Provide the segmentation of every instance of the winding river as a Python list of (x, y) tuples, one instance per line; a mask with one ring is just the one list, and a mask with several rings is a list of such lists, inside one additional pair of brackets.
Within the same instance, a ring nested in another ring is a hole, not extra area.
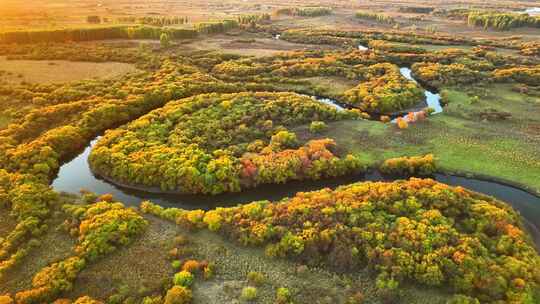
[[(331, 188), (356, 182), (365, 181), (384, 181), (384, 177), (377, 173), (372, 173), (315, 181), (295, 181), (282, 185), (268, 185), (236, 193), (223, 194), (215, 196), (205, 195), (187, 195), (156, 193), (118, 186), (97, 177), (91, 171), (88, 162), (88, 158), (92, 148), (101, 137), (97, 137), (76, 157), (62, 165), (51, 186), (57, 191), (71, 193), (84, 189), (100, 194), (110, 193), (118, 200), (130, 206), (138, 206), (143, 200), (148, 200), (165, 207), (177, 207), (187, 209), (203, 209), (207, 210), (219, 207), (233, 206), (259, 200), (266, 200), (277, 201), (283, 198), (293, 196), (298, 192), (312, 191), (327, 187)], [(523, 215), (528, 227), (532, 234), (536, 244), (540, 249), (540, 198), (526, 191), (507, 185), (478, 179), (436, 174), (433, 178), (440, 182), (451, 185), (460, 186), (495, 197), (510, 204)], [(426, 104), (435, 109), (435, 113), (440, 113), (443, 109), (440, 104), (440, 96), (434, 92), (426, 91)], [(343, 110), (344, 108), (332, 99), (312, 97), (317, 100)], [(409, 68), (403, 67), (400, 70), (402, 75), (410, 80), (415, 81)]]
[[(197, 209), (209, 210), (218, 207), (235, 206), (239, 204), (262, 200), (278, 201), (283, 198), (293, 196), (298, 192), (302, 192), (318, 190), (326, 187), (335, 188), (339, 186), (362, 181), (391, 181), (376, 173), (372, 173), (315, 181), (295, 181), (288, 183), (286, 187), (282, 185), (268, 185), (244, 191), (240, 193), (228, 193), (215, 196), (205, 195), (186, 195), (155, 193), (118, 186), (96, 177), (89, 168), (88, 157), (92, 148), (98, 141), (99, 137), (91, 142), (82, 153), (62, 166), (52, 186), (57, 191), (71, 193), (84, 189), (100, 194), (110, 193), (118, 200), (129, 206), (137, 206), (143, 201), (148, 200), (165, 207), (176, 207), (190, 210)], [(536, 243), (540, 245), (540, 198), (526, 191), (507, 185), (473, 178), (436, 174), (433, 178), (440, 182), (451, 185), (459, 186), (495, 197), (510, 204), (523, 215), (534, 238)]]

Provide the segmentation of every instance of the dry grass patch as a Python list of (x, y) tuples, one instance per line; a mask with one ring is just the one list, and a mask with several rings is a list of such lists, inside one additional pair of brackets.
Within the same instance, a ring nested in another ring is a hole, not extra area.
[[(64, 218), (56, 218), (49, 224), (49, 229), (43, 236), (39, 238), (40, 244), (39, 246), (31, 250), (29, 255), (23, 259), (21, 264), (8, 271), (4, 281), (0, 281), (0, 294), (9, 293), (14, 293), (31, 287), (32, 277), (43, 268), (55, 262), (57, 262), (73, 255), (72, 250), (75, 244), (76, 240), (69, 236), (64, 230), (56, 228), (63, 222)], [(5, 220), (4, 216), (0, 214), (0, 220)]]
[(0, 209), (0, 238), (2, 238), (8, 235), (15, 227), (17, 223), (16, 222), (13, 218), (9, 216), (9, 214), (8, 210), (1, 208)]
[(24, 81), (32, 83), (61, 83), (94, 78), (104, 79), (115, 78), (138, 70), (133, 65), (124, 63), (109, 62), (103, 63), (81, 62), (76, 62), (60, 60), (48, 60), (44, 61), (28, 60), (8, 60), (4, 57), (0, 57), (0, 71), (4, 71), (0, 77), (0, 79), (9, 82), (17, 82)]
[(147, 218), (150, 224), (144, 234), (131, 245), (106, 256), (94, 263), (89, 264), (80, 274), (74, 284), (75, 288), (67, 297), (74, 298), (85, 295), (89, 295), (98, 299), (106, 300), (111, 296), (128, 291), (125, 296), (135, 297), (144, 296), (156, 292), (160, 292), (163, 281), (170, 281), (173, 274), (168, 251), (178, 229), (176, 225), (156, 219), (152, 217)]
[(327, 46), (291, 43), (286, 41), (265, 37), (253, 37), (244, 35), (240, 36), (224, 36), (213, 37), (195, 41), (187, 45), (191, 48), (198, 50), (218, 50), (222, 52), (246, 56), (254, 56), (258, 57), (271, 56), (283, 52), (297, 50), (307, 50), (330, 49), (334, 47)]

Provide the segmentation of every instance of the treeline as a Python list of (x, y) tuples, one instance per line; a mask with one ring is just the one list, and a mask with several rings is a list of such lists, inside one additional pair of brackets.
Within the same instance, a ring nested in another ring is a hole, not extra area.
[(223, 33), (238, 27), (239, 23), (235, 20), (222, 20), (224, 21), (196, 23), (193, 29), (171, 28), (148, 26), (143, 25), (139, 26), (117, 26), (103, 27), (81, 28), (73, 28), (53, 30), (41, 30), (0, 32), (0, 43), (26, 43), (65, 42), (76, 42), (115, 39), (159, 39), (163, 33), (167, 34), (171, 39), (189, 39), (197, 37), (200, 34), (210, 34)]
[(504, 13), (492, 12), (487, 12), (473, 11), (468, 14), (467, 19), (468, 24), (472, 26), (483, 27), (484, 29), (509, 30), (514, 28), (525, 27), (533, 27), (540, 28), (540, 17), (534, 17), (527, 14)]
[(366, 267), (376, 275), (377, 287), (395, 301), (399, 298), (398, 285), (413, 282), (428, 287), (439, 287), (452, 292), (455, 298), (447, 303), (527, 303), (533, 296), (540, 283), (540, 259), (517, 214), (510, 206), (487, 196), (478, 194), (459, 187), (453, 187), (427, 179), (413, 178), (407, 181), (358, 183), (337, 188), (297, 194), (295, 197), (274, 203), (266, 201), (230, 208), (220, 208), (206, 212), (177, 209), (166, 209), (148, 202), (142, 202), (141, 210), (165, 218), (185, 227), (204, 228), (223, 234), (245, 246), (262, 246), (269, 257), (287, 258), (307, 264), (326, 264), (336, 270), (353, 272)]
[(121, 17), (117, 19), (121, 23), (137, 23), (146, 25), (157, 26), (161, 27), (166, 26), (178, 25), (187, 24), (189, 21), (187, 17), (183, 17), (177, 16), (173, 17), (165, 16), (147, 16), (143, 17)]
[(463, 9), (457, 9), (447, 10), (441, 9), (434, 12), (435, 15), (446, 17), (451, 19), (464, 20), (471, 26), (483, 27), (484, 29), (507, 30), (522, 27), (533, 27), (540, 28), (540, 17), (531, 16), (525, 13), (497, 12), (499, 11), (486, 11), (474, 10), (462, 8)]
[(195, 29), (198, 33), (209, 34), (223, 33), (235, 28), (238, 28), (239, 24), (238, 21), (234, 20), (223, 20), (225, 21), (207, 22), (203, 22), (195, 24), (194, 27)]
[(238, 23), (243, 25), (250, 24), (255, 24), (271, 20), (271, 15), (267, 13), (263, 13), (265, 14), (256, 14), (242, 15), (237, 18)]
[(379, 23), (381, 23), (393, 25), (397, 23), (396, 20), (392, 17), (384, 14), (361, 11), (357, 11), (355, 15), (356, 18), (361, 19), (375, 21)]
[(321, 16), (328, 15), (332, 14), (332, 10), (331, 8), (323, 7), (303, 7), (299, 8), (282, 8), (275, 11), (275, 14), (278, 15), (299, 16), (306, 17), (316, 17)]
[(434, 11), (436, 9), (433, 7), (427, 7), (407, 6), (401, 6), (400, 8), (399, 6), (399, 11), (405, 13), (425, 14), (428, 14)]
[(523, 43), (520, 47), (520, 52), (522, 55), (529, 56), (540, 56), (540, 42), (525, 42), (527, 43)]
[(146, 26), (113, 26), (109, 27), (81, 28), (50, 30), (19, 31), (9, 32), (0, 32), (0, 43), (35, 43), (58, 42), (76, 42), (115, 39), (159, 39), (162, 33), (167, 33), (171, 38), (178, 39), (195, 38), (198, 34), (197, 30), (152, 27)]

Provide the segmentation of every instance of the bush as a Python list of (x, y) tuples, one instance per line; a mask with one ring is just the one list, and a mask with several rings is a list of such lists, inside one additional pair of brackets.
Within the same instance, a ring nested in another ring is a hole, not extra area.
[(92, 298), (88, 296), (84, 296), (77, 299), (73, 304), (104, 304), (103, 302), (93, 299)]
[(480, 304), (479, 300), (478, 299), (463, 295), (455, 295), (446, 303), (449, 304)]
[(192, 292), (188, 288), (180, 286), (173, 286), (172, 288), (168, 290), (166, 295), (165, 298), (164, 304), (188, 304), (192, 302)]
[(246, 301), (252, 301), (256, 299), (258, 295), (258, 291), (257, 288), (249, 286), (250, 287), (245, 287), (242, 289), (241, 296), (241, 300)]
[(315, 133), (320, 133), (328, 128), (325, 122), (319, 121), (313, 121), (310, 125), (310, 129), (309, 127), (310, 132)]
[(401, 117), (398, 117), (396, 120), (396, 124), (399, 129), (407, 129), (409, 126), (409, 124), (407, 120)]
[(175, 274), (173, 279), (173, 283), (176, 285), (186, 287), (188, 287), (192, 285), (194, 279), (193, 274), (187, 271), (182, 271), (180, 272)]
[(162, 33), (160, 37), (160, 44), (162, 48), (168, 48), (170, 45), (170, 38), (168, 34), (166, 33)]
[(289, 303), (289, 302), (291, 299), (291, 295), (289, 289), (282, 287), (281, 287), (277, 289), (276, 294), (276, 304), (284, 304)]
[(405, 157), (389, 159), (384, 162), (380, 167), (381, 173), (402, 176), (429, 176), (435, 173), (437, 169), (434, 156), (431, 154), (427, 154), (429, 155), (421, 156)]
[(288, 131), (280, 131), (271, 137), (271, 145), (274, 146), (281, 148), (292, 148), (296, 146), (298, 142), (297, 143), (297, 139), (296, 134)]
[(201, 266), (201, 265), (198, 261), (194, 260), (189, 260), (185, 262), (182, 267), (182, 270), (187, 272), (194, 273), (200, 270)]
[(253, 271), (248, 273), (247, 278), (249, 283), (256, 286), (260, 286), (260, 285), (264, 284), (264, 283), (266, 279), (265, 277), (262, 273), (258, 272), (253, 272)]
[(176, 260), (172, 262), (171, 265), (173, 269), (178, 270), (180, 269), (182, 265), (181, 261)]
[(8, 295), (0, 295), (0, 304), (13, 304), (14, 302), (12, 298)]

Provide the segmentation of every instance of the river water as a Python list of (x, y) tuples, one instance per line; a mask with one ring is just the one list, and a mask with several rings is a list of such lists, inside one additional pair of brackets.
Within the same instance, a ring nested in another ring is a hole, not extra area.
[[(90, 169), (88, 162), (88, 157), (92, 148), (98, 141), (99, 137), (91, 142), (80, 155), (62, 165), (51, 186), (57, 191), (72, 193), (84, 189), (100, 194), (110, 193), (118, 200), (129, 206), (138, 206), (143, 200), (148, 200), (165, 207), (175, 207), (187, 209), (203, 209), (207, 210), (219, 207), (233, 206), (259, 200), (266, 200), (277, 201), (283, 198), (293, 196), (298, 192), (313, 191), (327, 187), (331, 188), (356, 182), (365, 181), (379, 181), (386, 180), (380, 175), (375, 173), (315, 181), (295, 181), (282, 185), (267, 185), (237, 193), (231, 193), (214, 196), (206, 195), (187, 195), (156, 193), (122, 187), (108, 182), (95, 176)], [(540, 225), (540, 198), (523, 190), (503, 184), (471, 178), (436, 174), (434, 177), (437, 181), (451, 185), (459, 186), (492, 196), (508, 203), (521, 213), (527, 222), (536, 242), (540, 243), (538, 229)], [(438, 113), (444, 111), (439, 102), (441, 97), (434, 92), (426, 91), (426, 103)], [(312, 97), (317, 100), (343, 110), (344, 108), (332, 99)], [(400, 70), (402, 75), (408, 79), (415, 81), (409, 68), (403, 67)]]
[[(92, 148), (98, 142), (99, 136), (79, 155), (62, 166), (51, 186), (57, 191), (72, 193), (85, 189), (100, 194), (110, 193), (118, 200), (129, 206), (137, 206), (143, 201), (148, 200), (165, 207), (176, 207), (190, 210), (195, 209), (209, 210), (218, 207), (237, 206), (235, 205), (261, 200), (279, 201), (284, 198), (293, 196), (298, 192), (304, 192), (318, 190), (324, 188), (334, 188), (356, 182), (367, 181), (380, 181), (389, 180), (376, 173), (350, 176), (314, 181), (295, 181), (282, 185), (267, 185), (237, 193), (228, 193), (215, 196), (205, 195), (187, 195), (156, 193), (127, 188), (115, 185), (95, 176), (90, 169), (88, 162), (88, 157)], [(507, 185), (471, 178), (436, 174), (433, 178), (440, 182), (451, 185), (464, 187), (468, 189), (492, 196), (508, 203), (521, 213), (529, 224), (535, 238), (540, 234), (536, 233), (540, 225), (540, 198), (526, 191)]]

